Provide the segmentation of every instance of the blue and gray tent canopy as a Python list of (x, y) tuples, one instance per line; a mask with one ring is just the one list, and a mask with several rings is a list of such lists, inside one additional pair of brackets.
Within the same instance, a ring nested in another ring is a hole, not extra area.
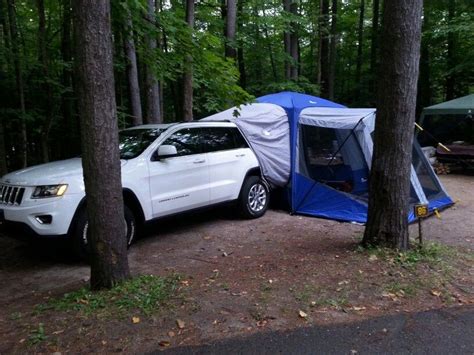
[[(376, 109), (351, 109), (339, 104), (313, 96), (289, 92), (282, 92), (261, 97), (254, 103), (231, 109), (206, 118), (203, 120), (233, 120), (245, 135), (259, 159), (263, 174), (272, 185), (287, 188), (290, 209), (294, 213), (339, 220), (365, 223), (367, 219), (368, 189), (368, 181), (373, 149), (372, 133), (375, 126)], [(413, 160), (411, 172), (411, 185), (410, 204), (428, 203), (431, 211), (449, 206), (453, 203), (422, 152), (416, 141), (413, 147)], [(412, 221), (416, 218), (411, 213), (408, 220)]]

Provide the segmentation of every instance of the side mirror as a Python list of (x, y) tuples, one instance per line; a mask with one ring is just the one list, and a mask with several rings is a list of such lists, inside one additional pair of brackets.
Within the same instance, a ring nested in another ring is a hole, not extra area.
[(161, 145), (153, 156), (154, 160), (159, 160), (168, 158), (173, 157), (178, 155), (176, 147), (172, 145)]

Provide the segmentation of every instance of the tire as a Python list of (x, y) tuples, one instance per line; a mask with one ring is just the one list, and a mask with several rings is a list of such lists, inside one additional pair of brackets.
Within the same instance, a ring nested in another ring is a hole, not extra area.
[(241, 192), (239, 198), (239, 209), (242, 216), (247, 219), (251, 219), (258, 218), (264, 215), (268, 207), (269, 201), (269, 191), (266, 185), (259, 176), (251, 176), (246, 178), (242, 187)]
[[(84, 206), (78, 213), (75, 220), (74, 228), (72, 232), (72, 241), (74, 254), (81, 259), (87, 259), (90, 252), (90, 247), (88, 243), (88, 222), (86, 209)], [(129, 248), (134, 241), (136, 237), (137, 233), (137, 224), (136, 219), (132, 211), (126, 206), (124, 206), (124, 215), (127, 227), (127, 247)]]

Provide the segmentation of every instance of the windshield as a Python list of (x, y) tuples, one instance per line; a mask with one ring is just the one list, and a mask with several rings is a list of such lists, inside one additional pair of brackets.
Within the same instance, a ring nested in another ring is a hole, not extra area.
[(150, 128), (148, 129), (136, 129), (124, 130), (119, 132), (119, 140), (120, 158), (126, 160), (135, 158), (141, 154), (148, 146), (156, 140), (165, 129), (161, 128)]

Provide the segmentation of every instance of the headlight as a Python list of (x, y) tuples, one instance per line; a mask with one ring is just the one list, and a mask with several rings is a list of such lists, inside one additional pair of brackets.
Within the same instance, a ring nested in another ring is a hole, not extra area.
[(36, 198), (42, 198), (53, 197), (62, 196), (66, 191), (68, 186), (67, 184), (63, 184), (61, 185), (53, 185), (37, 186), (34, 191), (31, 198), (35, 199)]

